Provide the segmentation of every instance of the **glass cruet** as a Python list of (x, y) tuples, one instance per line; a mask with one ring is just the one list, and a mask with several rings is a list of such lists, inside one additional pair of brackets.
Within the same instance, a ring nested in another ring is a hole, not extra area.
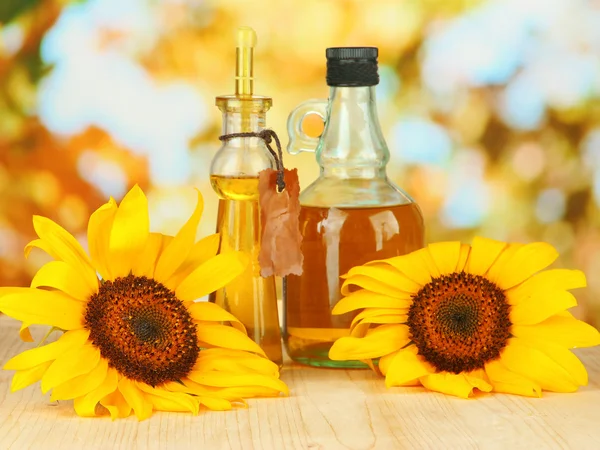
[[(304, 151), (315, 152), (320, 169), (320, 176), (301, 193), (300, 229), (302, 234), (303, 272), (301, 276), (289, 275), (285, 280), (284, 343), (291, 358), (298, 362), (315, 366), (338, 367), (367, 367), (361, 361), (333, 361), (328, 358), (329, 348), (337, 338), (348, 335), (350, 323), (356, 314), (332, 315), (331, 311), (341, 297), (342, 275), (352, 267), (371, 261), (406, 254), (424, 246), (424, 225), (420, 208), (412, 198), (388, 179), (386, 169), (390, 156), (378, 119), (375, 92), (379, 80), (377, 68), (378, 49), (370, 47), (344, 48), (327, 48), (327, 82), (330, 87), (329, 100), (308, 100), (293, 110), (288, 119), (289, 153), (294, 154)], [(302, 129), (303, 119), (310, 114), (317, 114), (324, 120), (325, 126), (320, 138), (309, 137)]]
[[(278, 315), (275, 276), (261, 277), (258, 259), (261, 231), (259, 208), (259, 174), (262, 170), (275, 167), (275, 161), (268, 150), (263, 139), (251, 136), (223, 139), (223, 144), (214, 157), (210, 169), (211, 185), (219, 197), (217, 221), (217, 231), (220, 235), (219, 252), (240, 251), (247, 253), (250, 261), (246, 271), (223, 288), (210, 295), (209, 300), (223, 307), (239, 319), (245, 326), (249, 336), (264, 350), (268, 358), (282, 366), (281, 336)], [(235, 95), (216, 97), (216, 104), (222, 113), (223, 121), (222, 136), (240, 133), (258, 133), (265, 128), (266, 113), (272, 105), (272, 98), (253, 95), (253, 74), (252, 59), (256, 36), (252, 29), (245, 27), (239, 30), (238, 39)]]

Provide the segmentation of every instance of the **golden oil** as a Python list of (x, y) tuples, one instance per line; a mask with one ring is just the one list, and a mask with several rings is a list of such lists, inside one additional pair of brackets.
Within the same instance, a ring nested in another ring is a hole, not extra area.
[(424, 246), (424, 229), (422, 216), (418, 204), (410, 203), (396, 206), (364, 208), (330, 208), (302, 206), (300, 214), (300, 225), (303, 235), (302, 250), (304, 257), (302, 276), (288, 275), (287, 280), (286, 307), (286, 333), (283, 338), (288, 353), (293, 360), (314, 366), (337, 367), (366, 367), (357, 361), (333, 361), (328, 358), (329, 349), (335, 340), (348, 334), (350, 324), (357, 312), (332, 316), (331, 311), (341, 297), (340, 290), (344, 280), (339, 278), (353, 267), (369, 261), (388, 258), (409, 253)]
[(281, 366), (283, 362), (279, 323), (277, 312), (277, 297), (275, 280), (273, 276), (265, 278), (261, 277), (258, 259), (260, 247), (260, 219), (258, 199), (258, 177), (230, 177), (211, 175), (211, 185), (220, 198), (217, 221), (217, 231), (221, 236), (220, 253), (233, 250), (247, 253), (251, 261), (245, 272), (225, 287), (212, 294), (209, 300), (219, 305), (233, 314), (244, 324), (250, 337), (264, 350), (268, 358)]
[(231, 177), (211, 175), (210, 179), (212, 188), (221, 199), (225, 199), (243, 201), (253, 201), (257, 202), (259, 197), (258, 190), (258, 177)]

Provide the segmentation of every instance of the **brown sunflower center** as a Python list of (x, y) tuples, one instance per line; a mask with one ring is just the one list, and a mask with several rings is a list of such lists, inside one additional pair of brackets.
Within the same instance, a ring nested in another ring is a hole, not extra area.
[(93, 295), (88, 303), (85, 318), (85, 326), (90, 332), (90, 339), (113, 368), (128, 378), (155, 386), (170, 381), (176, 381), (186, 376), (192, 369), (196, 361), (200, 350), (196, 339), (196, 327), (185, 305), (164, 285), (152, 279), (130, 275), (113, 281), (107, 281), (102, 284), (97, 294)]
[(408, 324), (412, 338), (421, 355), (439, 371), (458, 373), (483, 368), (485, 363), (498, 357), (510, 336), (509, 306), (502, 290), (484, 277), (461, 272), (435, 278), (421, 289), (414, 297), (408, 316)]

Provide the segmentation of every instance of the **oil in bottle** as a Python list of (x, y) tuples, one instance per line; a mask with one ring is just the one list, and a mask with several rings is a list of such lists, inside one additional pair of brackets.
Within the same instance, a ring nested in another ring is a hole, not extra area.
[(340, 366), (365, 367), (362, 362), (332, 361), (327, 358), (329, 349), (337, 338), (348, 335), (349, 326), (357, 312), (332, 316), (331, 311), (341, 296), (340, 291), (343, 281), (340, 277), (353, 267), (373, 260), (389, 258), (416, 250), (424, 246), (423, 221), (418, 205), (413, 203), (389, 207), (357, 208), (330, 208), (302, 206), (300, 216), (300, 224), (303, 235), (302, 249), (304, 260), (302, 276), (287, 276), (286, 339), (287, 351), (292, 359), (312, 365), (333, 367)]
[(249, 336), (264, 350), (268, 358), (280, 365), (283, 361), (277, 310), (271, 306), (277, 304), (277, 295), (274, 277), (261, 278), (258, 257), (260, 238), (260, 228), (258, 198), (258, 177), (223, 177), (212, 175), (211, 180), (212, 187), (220, 197), (217, 221), (217, 231), (221, 236), (220, 253), (233, 250), (247, 252), (250, 257), (250, 263), (244, 272), (225, 287), (212, 294), (209, 299), (233, 314), (245, 325)]

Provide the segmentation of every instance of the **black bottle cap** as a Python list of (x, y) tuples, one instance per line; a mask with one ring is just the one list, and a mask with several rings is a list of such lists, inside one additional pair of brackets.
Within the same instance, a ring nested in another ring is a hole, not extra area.
[(327, 67), (327, 72), (326, 79), (329, 86), (355, 87), (360, 86), (370, 86), (377, 85), (379, 82), (377, 57), (378, 59), (378, 49), (374, 47), (335, 47), (326, 49)]

